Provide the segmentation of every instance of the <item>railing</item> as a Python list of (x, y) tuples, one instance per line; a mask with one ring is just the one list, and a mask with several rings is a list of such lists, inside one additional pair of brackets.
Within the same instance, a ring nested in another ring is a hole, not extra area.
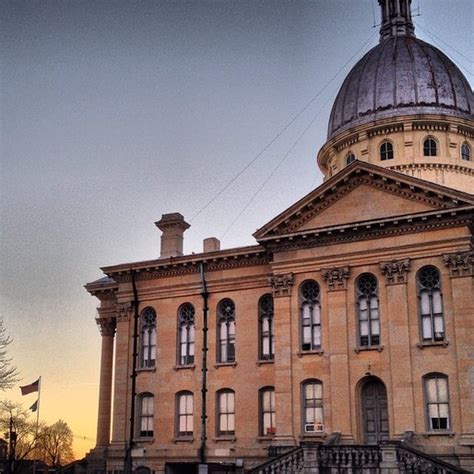
[(356, 468), (360, 467), (369, 468), (378, 468), (382, 459), (380, 449), (378, 446), (365, 446), (343, 445), (337, 446), (318, 446), (319, 456), (319, 467), (324, 468)]
[(298, 447), (274, 459), (269, 461), (248, 471), (249, 474), (295, 474), (303, 472), (304, 464), (304, 448)]
[(450, 464), (435, 457), (429, 455), (411, 447), (403, 445), (398, 445), (396, 449), (398, 465), (400, 472), (405, 473), (419, 473), (442, 474), (467, 474), (470, 472)]
[(333, 472), (352, 473), (363, 473), (381, 474), (397, 472), (404, 474), (467, 474), (469, 472), (399, 442), (391, 442), (385, 444), (374, 446), (340, 445), (327, 446), (322, 444), (308, 443), (300, 446), (248, 471), (249, 474), (295, 474), (307, 472), (324, 474)]

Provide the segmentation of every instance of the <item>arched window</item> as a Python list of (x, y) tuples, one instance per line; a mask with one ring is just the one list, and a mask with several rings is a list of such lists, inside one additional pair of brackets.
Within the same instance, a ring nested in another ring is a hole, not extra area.
[(462, 160), (469, 161), (471, 160), (471, 151), (470, 147), (468, 143), (463, 143), (461, 146), (461, 156)]
[(371, 274), (362, 274), (357, 280), (356, 285), (357, 313), (359, 329), (359, 347), (368, 347), (380, 344), (380, 326), (379, 313), (378, 284), (377, 279)]
[(424, 156), (437, 156), (437, 142), (432, 138), (428, 138), (424, 140), (423, 147), (423, 152)]
[(154, 432), (153, 429), (154, 407), (154, 396), (150, 393), (143, 393), (138, 396), (138, 409), (138, 431), (140, 437), (153, 437)]
[(259, 360), (272, 360), (274, 356), (273, 313), (274, 313), (273, 298), (271, 294), (266, 294), (261, 297), (258, 304), (259, 318)]
[(426, 408), (427, 426), (428, 431), (450, 430), (449, 399), (448, 378), (445, 374), (429, 374), (424, 377), (424, 387)]
[(276, 432), (275, 409), (275, 392), (273, 387), (265, 387), (259, 390), (260, 424), (260, 436), (273, 436)]
[(218, 305), (218, 362), (235, 362), (235, 305), (233, 301), (229, 299), (222, 299)]
[(302, 382), (302, 406), (303, 414), (302, 412), (303, 432), (305, 433), (320, 432), (324, 432), (323, 404), (322, 389), (322, 382), (313, 379)]
[(224, 389), (217, 392), (217, 434), (222, 436), (235, 434), (235, 394), (233, 390), (228, 389)]
[(186, 391), (181, 391), (176, 396), (176, 414), (177, 436), (180, 437), (193, 436), (193, 413), (194, 407), (193, 400), (193, 396), (192, 392)]
[(356, 157), (354, 153), (351, 152), (347, 155), (346, 160), (346, 165), (348, 165), (355, 161), (356, 159)]
[(391, 142), (386, 141), (381, 144), (380, 149), (380, 158), (382, 161), (394, 159), (394, 155), (393, 146)]
[(195, 311), (193, 305), (189, 303), (182, 304), (178, 311), (178, 332), (179, 344), (178, 365), (184, 366), (185, 365), (190, 365), (194, 363), (195, 349)]
[(156, 311), (152, 308), (148, 307), (143, 310), (140, 320), (141, 322), (141, 350), (140, 367), (143, 368), (155, 367), (156, 355)]
[(300, 302), (301, 324), (301, 350), (304, 351), (317, 349), (321, 347), (321, 317), (320, 294), (320, 287), (314, 280), (308, 280), (301, 285), (300, 290)]
[(445, 337), (443, 306), (441, 288), (441, 280), (439, 270), (432, 266), (425, 266), (418, 271), (417, 280), (419, 304), (419, 309), (422, 339), (422, 342), (443, 341)]

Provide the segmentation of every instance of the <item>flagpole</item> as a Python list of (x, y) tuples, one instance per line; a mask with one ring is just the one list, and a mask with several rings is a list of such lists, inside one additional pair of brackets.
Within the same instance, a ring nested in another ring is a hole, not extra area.
[[(36, 423), (35, 443), (35, 447), (37, 446), (38, 442), (39, 421), (40, 404), (41, 386), (41, 375), (38, 380), (38, 392), (37, 407), (36, 414), (37, 412)], [(35, 456), (33, 464), (33, 474), (36, 474), (36, 456)]]

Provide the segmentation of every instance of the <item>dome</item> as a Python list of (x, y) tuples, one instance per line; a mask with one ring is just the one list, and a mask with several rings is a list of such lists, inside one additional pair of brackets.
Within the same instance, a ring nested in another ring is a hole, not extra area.
[(411, 35), (394, 35), (382, 40), (377, 46), (372, 49), (355, 65), (346, 78), (337, 96), (331, 112), (328, 128), (328, 139), (350, 128), (377, 120), (403, 115), (430, 114), (441, 114), (463, 118), (472, 119), (474, 108), (474, 99), (472, 90), (468, 82), (459, 69), (446, 55), (433, 46)]

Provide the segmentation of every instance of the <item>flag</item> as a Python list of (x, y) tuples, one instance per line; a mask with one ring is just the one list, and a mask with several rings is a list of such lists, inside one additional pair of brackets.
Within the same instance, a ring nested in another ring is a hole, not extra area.
[(38, 400), (36, 400), (30, 407), (29, 409), (33, 412), (36, 412), (38, 408)]
[(22, 395), (26, 395), (34, 392), (38, 392), (39, 388), (39, 383), (40, 379), (37, 379), (37, 380), (30, 384), (25, 386), (21, 386), (20, 388), (21, 392)]

